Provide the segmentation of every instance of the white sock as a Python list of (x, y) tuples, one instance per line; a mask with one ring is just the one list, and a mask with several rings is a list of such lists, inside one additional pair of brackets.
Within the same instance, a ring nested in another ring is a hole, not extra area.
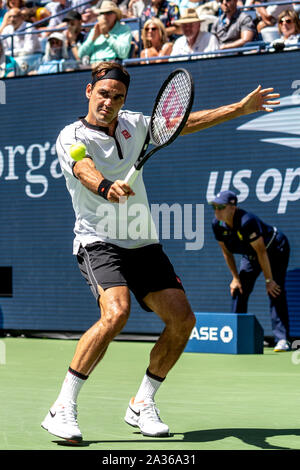
[(80, 391), (82, 386), (85, 382), (88, 377), (78, 373), (69, 367), (69, 369), (65, 378), (61, 389), (58, 397), (55, 404), (59, 404), (67, 402), (71, 402), (76, 403), (77, 401), (78, 395)]
[(160, 386), (164, 380), (164, 378), (157, 377), (150, 373), (147, 368), (146, 373), (135, 397), (135, 402), (143, 401), (147, 399), (154, 401), (154, 397)]

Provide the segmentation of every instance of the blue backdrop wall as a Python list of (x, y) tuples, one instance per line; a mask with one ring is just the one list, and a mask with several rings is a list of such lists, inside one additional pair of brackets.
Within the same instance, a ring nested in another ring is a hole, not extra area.
[[(161, 151), (146, 165), (144, 174), (151, 204), (181, 205), (174, 218), (177, 231), (167, 240), (161, 240), (183, 282), (194, 311), (213, 312), (229, 312), (231, 305), (229, 291), (230, 276), (211, 230), (212, 210), (206, 203), (217, 191), (229, 188), (238, 192), (241, 207), (254, 212), (286, 233), (290, 240), (291, 254), (287, 284), (292, 336), (300, 336), (300, 314), (299, 310), (300, 272), (299, 214), (300, 204), (299, 128), (300, 106), (299, 92), (300, 88), (299, 51), (278, 54), (237, 56), (167, 64), (129, 67), (132, 82), (126, 105), (127, 109), (150, 113), (156, 93), (168, 73), (179, 65), (189, 69), (195, 80), (195, 95), (194, 110), (212, 108), (237, 101), (260, 84), (264, 87), (275, 87), (281, 94), (281, 104), (273, 114), (259, 113), (234, 120), (194, 135), (181, 137), (170, 147)], [(6, 329), (83, 331), (98, 319), (98, 310), (93, 297), (80, 274), (72, 250), (74, 215), (55, 152), (55, 140), (61, 128), (87, 113), (85, 88), (90, 76), (89, 71), (56, 75), (25, 77), (6, 80), (6, 104), (0, 104), (0, 172), (1, 234), (0, 239), (1, 267), (12, 266), (13, 296), (0, 298), (0, 328)], [(163, 324), (155, 315), (143, 312), (133, 298), (132, 314), (124, 332), (159, 333)], [(259, 318), (267, 336), (271, 334), (268, 304), (263, 279), (259, 278), (248, 309)], [(182, 223), (178, 217), (193, 214)]]

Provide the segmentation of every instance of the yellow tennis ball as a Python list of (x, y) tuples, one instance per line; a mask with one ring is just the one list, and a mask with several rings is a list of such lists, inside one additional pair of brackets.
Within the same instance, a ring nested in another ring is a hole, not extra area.
[(79, 161), (83, 159), (85, 157), (86, 153), (86, 146), (82, 143), (81, 142), (71, 145), (70, 150), (70, 155), (75, 161)]

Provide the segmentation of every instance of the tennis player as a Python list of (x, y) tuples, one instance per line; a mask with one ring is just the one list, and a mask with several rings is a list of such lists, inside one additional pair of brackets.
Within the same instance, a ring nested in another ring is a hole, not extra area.
[[(154, 229), (141, 171), (137, 179), (133, 190), (123, 179), (137, 159), (145, 139), (150, 118), (140, 113), (122, 110), (128, 90), (130, 79), (128, 72), (120, 64), (107, 62), (98, 64), (92, 72), (92, 79), (85, 89), (89, 102), (87, 115), (62, 130), (57, 139), (57, 152), (76, 215), (74, 249), (81, 272), (95, 295), (100, 309), (100, 318), (80, 339), (58, 396), (43, 422), (42, 427), (57, 436), (72, 442), (81, 442), (82, 436), (77, 420), (77, 398), (81, 388), (104, 355), (110, 343), (122, 330), (128, 319), (130, 311), (130, 290), (145, 311), (154, 311), (166, 325), (151, 351), (147, 369), (135, 396), (130, 400), (124, 419), (131, 426), (138, 427), (143, 434), (149, 436), (169, 435), (169, 427), (160, 418), (155, 403), (155, 394), (182, 353), (195, 323), (195, 318), (180, 281), (162, 248)], [(273, 111), (267, 106), (277, 104), (279, 95), (271, 88), (263, 90), (260, 86), (239, 102), (212, 110), (192, 112), (181, 134), (192, 133), (240, 116), (258, 111)], [(132, 204), (143, 204), (144, 221), (140, 224), (148, 229), (148, 234), (140, 238), (124, 234), (124, 227), (118, 230), (124, 199), (128, 205), (128, 215)], [(87, 148), (87, 157), (76, 163), (69, 155), (70, 145), (81, 141)], [(109, 215), (104, 226), (101, 221), (105, 212)], [(117, 230), (106, 230), (107, 225)]]

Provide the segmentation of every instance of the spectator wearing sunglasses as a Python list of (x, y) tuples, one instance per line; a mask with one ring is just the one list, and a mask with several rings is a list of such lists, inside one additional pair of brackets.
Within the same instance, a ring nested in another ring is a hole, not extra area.
[[(293, 3), (287, 3), (283, 4), (277, 3), (272, 4), (270, 1), (270, 6), (261, 6), (256, 8), (256, 12), (258, 20), (257, 27), (257, 31), (260, 33), (262, 29), (266, 27), (275, 26), (278, 21), (280, 14), (285, 10), (293, 10)], [(262, 0), (253, 2), (258, 5), (261, 3), (266, 3)]]
[[(214, 235), (221, 249), (227, 265), (232, 275), (232, 280), (230, 284), (230, 291), (232, 298), (232, 313), (247, 313), (248, 299), (254, 287), (257, 277), (263, 272), (267, 294), (270, 300), (270, 309), (272, 328), (275, 340), (274, 352), (289, 351), (290, 347), (288, 329), (288, 312), (285, 288), (285, 278), (288, 265), (290, 249), (287, 237), (275, 227), (265, 223), (257, 216), (238, 207), (236, 194), (231, 191), (222, 191), (210, 203), (214, 210), (215, 214), (212, 224)], [(236, 265), (234, 254), (242, 255), (239, 271)]]
[(300, 28), (300, 21), (297, 12), (293, 10), (285, 10), (278, 16), (278, 28), (281, 39), (284, 44), (294, 44), (299, 42)]
[[(171, 56), (175, 57), (176, 56), (178, 57), (170, 60), (182, 60), (177, 56), (185, 56), (189, 54), (208, 52), (214, 51), (218, 49), (218, 42), (215, 36), (209, 32), (205, 31), (202, 31), (201, 24), (206, 18), (205, 14), (199, 17), (195, 9), (187, 8), (179, 20), (174, 23), (182, 28), (182, 34), (174, 43)], [(193, 56), (194, 60), (200, 57), (198, 56)]]
[[(168, 41), (166, 31), (164, 25), (158, 18), (152, 17), (151, 19), (147, 20), (143, 28), (141, 36), (143, 44), (143, 49), (141, 52), (141, 58), (157, 57), (168, 56), (171, 54), (173, 43)], [(153, 62), (162, 62), (163, 60), (159, 59), (156, 61), (150, 61)]]

